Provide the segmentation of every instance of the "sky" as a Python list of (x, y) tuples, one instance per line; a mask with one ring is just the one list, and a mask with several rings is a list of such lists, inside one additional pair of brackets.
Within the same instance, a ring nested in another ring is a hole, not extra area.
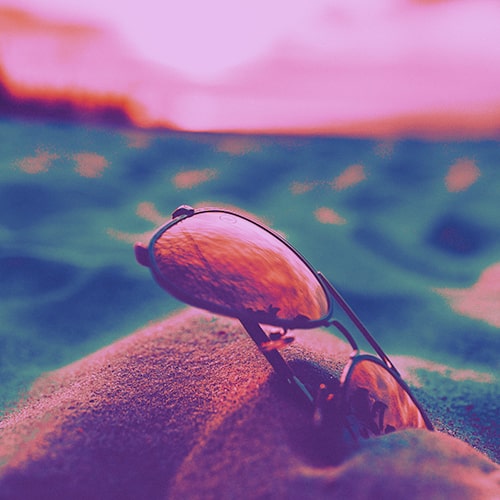
[(121, 99), (138, 126), (169, 125), (186, 130), (318, 132), (371, 134), (375, 129), (379, 133), (499, 134), (500, 121), (500, 3), (495, 0), (240, 0), (185, 0), (181, 1), (135, 0), (0, 0), (0, 65), (9, 89), (20, 96), (55, 96), (59, 91), (80, 99), (82, 94)]

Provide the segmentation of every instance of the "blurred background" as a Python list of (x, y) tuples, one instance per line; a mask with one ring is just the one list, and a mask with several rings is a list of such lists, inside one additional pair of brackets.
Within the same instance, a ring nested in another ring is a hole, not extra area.
[(135, 264), (132, 242), (143, 240), (181, 204), (231, 207), (254, 214), (279, 231), (337, 286), (388, 352), (422, 357), (440, 369), (460, 369), (464, 378), (498, 380), (500, 341), (500, 225), (498, 220), (500, 184), (500, 4), (495, 1), (474, 0), (292, 1), (136, 1), (0, 0), (0, 409), (8, 407), (41, 373), (63, 366), (182, 306), (154, 284), (147, 270)]

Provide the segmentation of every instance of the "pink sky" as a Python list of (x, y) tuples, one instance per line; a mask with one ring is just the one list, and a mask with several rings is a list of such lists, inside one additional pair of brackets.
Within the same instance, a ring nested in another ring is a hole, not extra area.
[(0, 64), (10, 90), (21, 96), (69, 95), (75, 98), (109, 97), (122, 98), (137, 125), (171, 124), (185, 130), (206, 130), (359, 133), (367, 135), (400, 133), (456, 135), (496, 135), (500, 129), (500, 4), (495, 0), (376, 0), (313, 0), (231, 0), (134, 1), (128, 0), (15, 0), (0, 0)]

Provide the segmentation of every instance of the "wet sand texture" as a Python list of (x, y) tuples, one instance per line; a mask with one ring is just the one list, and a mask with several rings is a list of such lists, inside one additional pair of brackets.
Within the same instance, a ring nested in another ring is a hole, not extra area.
[[(498, 498), (500, 487), (500, 468), (487, 457), (496, 454), (485, 419), (484, 434), (462, 422), (460, 430), (453, 427), (453, 416), (442, 403), (442, 395), (466, 382), (436, 383), (432, 370), (404, 367), (404, 358), (395, 358), (411, 386), (415, 384), (417, 370), (427, 382), (417, 393), (442, 432), (406, 431), (367, 441), (339, 465), (331, 465), (322, 455), (323, 444), (312, 437), (309, 412), (288, 393), (237, 322), (188, 309), (161, 322), (149, 326), (69, 366), (39, 378), (28, 396), (0, 423), (0, 499), (76, 499), (309, 498)], [(283, 353), (306, 381), (314, 385), (324, 377), (336, 379), (350, 351), (344, 342), (320, 330), (297, 332), (297, 341)], [(459, 434), (475, 444), (479, 451), (446, 433)]]

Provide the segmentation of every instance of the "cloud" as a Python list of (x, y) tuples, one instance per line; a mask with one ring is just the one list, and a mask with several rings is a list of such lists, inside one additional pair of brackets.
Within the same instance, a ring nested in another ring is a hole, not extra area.
[[(0, 7), (0, 58), (7, 91), (20, 98), (53, 99), (60, 96), (81, 102), (110, 103), (122, 108), (137, 126), (169, 126), (186, 130), (307, 133), (335, 133), (384, 136), (401, 134), (496, 135), (500, 126), (500, 33), (495, 22), (500, 16), (500, 3), (486, 0), (427, 3), (395, 0), (382, 0), (377, 3), (329, 1), (309, 2), (259, 1), (237, 3), (218, 0), (207, 8), (191, 0), (175, 9), (168, 3), (160, 8), (150, 1), (119, 4), (92, 1), (73, 5), (57, 0), (45, 0), (43, 5), (52, 6), (52, 17), (37, 14), (42, 7), (30, 0), (20, 3), (34, 9), (32, 13)], [(78, 12), (85, 12), (84, 21), (75, 20)]]

